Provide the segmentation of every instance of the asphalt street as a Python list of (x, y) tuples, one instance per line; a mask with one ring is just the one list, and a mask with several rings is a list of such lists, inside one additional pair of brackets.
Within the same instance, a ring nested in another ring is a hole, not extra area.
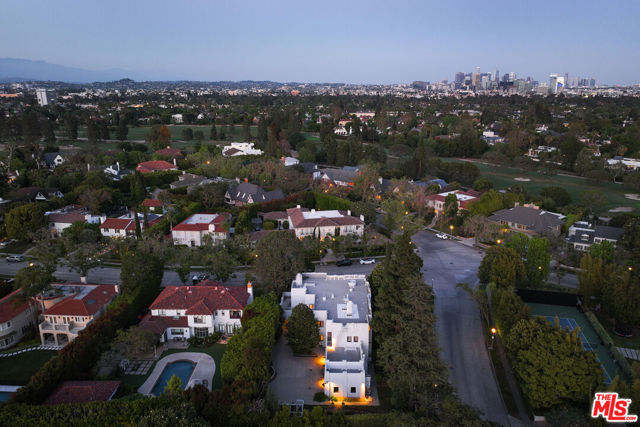
[(419, 249), (419, 254), (423, 260), (423, 271), (426, 283), (432, 287), (435, 295), (436, 328), (443, 360), (450, 367), (450, 383), (454, 386), (461, 401), (477, 408), (482, 411), (486, 419), (504, 426), (509, 426), (509, 418), (492, 371), (487, 348), (483, 337), (485, 326), (476, 304), (464, 290), (455, 286), (459, 281), (475, 287), (477, 280), (477, 270), (484, 253), (455, 241), (437, 239), (433, 233), (422, 231), (413, 236), (413, 241)]

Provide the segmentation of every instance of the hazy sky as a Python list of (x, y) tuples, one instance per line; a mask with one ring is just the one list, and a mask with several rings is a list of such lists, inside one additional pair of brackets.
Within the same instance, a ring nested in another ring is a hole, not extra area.
[(280, 1), (276, 0), (246, 1), (147, 0), (67, 1), (0, 0), (0, 57), (24, 58), (88, 69), (120, 68), (142, 74), (150, 79), (232, 80), (261, 80), (315, 82), (387, 83), (451, 79), (456, 71), (473, 71), (477, 65), (484, 71), (499, 69), (501, 74), (512, 71), (523, 77), (529, 76), (545, 81), (552, 72), (596, 78), (600, 83), (623, 84), (640, 83), (640, 0), (526, 1), (522, 0), (500, 1), (409, 1), (399, 0), (377, 1)]

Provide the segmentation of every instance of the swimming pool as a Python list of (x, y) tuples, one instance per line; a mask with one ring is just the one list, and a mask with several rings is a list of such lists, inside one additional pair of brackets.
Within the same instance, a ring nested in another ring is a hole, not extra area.
[(0, 402), (7, 402), (12, 394), (14, 393), (12, 392), (8, 392), (0, 391)]
[(152, 390), (153, 395), (158, 396), (162, 394), (168, 382), (173, 375), (178, 376), (182, 382), (182, 388), (185, 388), (195, 367), (194, 363), (187, 361), (179, 361), (167, 364)]

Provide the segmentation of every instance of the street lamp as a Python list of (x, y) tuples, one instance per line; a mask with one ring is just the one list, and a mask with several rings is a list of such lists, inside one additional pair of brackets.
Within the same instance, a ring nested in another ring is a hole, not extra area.
[(452, 239), (453, 237), (453, 235), (452, 234), (454, 226), (452, 225), (450, 225), (450, 234)]
[(493, 350), (493, 346), (495, 338), (496, 332), (497, 334), (497, 330), (494, 326), (490, 331), (491, 331), (491, 343), (489, 349)]
[(499, 245), (503, 242), (499, 239), (497, 241), (498, 246)]

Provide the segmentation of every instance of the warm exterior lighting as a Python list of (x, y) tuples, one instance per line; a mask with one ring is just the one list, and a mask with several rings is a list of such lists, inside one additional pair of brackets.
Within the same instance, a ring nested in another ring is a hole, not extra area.
[(630, 266), (629, 268), (628, 266), (628, 270), (631, 271), (634, 269)]
[(499, 238), (497, 241), (498, 246), (499, 245), (501, 244), (501, 240)]
[(497, 332), (497, 330), (494, 326), (492, 329), (491, 327), (491, 332), (492, 334), (496, 334)]
[(210, 165), (210, 160), (207, 160), (206, 163), (208, 165)]
[(34, 265), (33, 261), (32, 263), (31, 261), (29, 264), (29, 267), (33, 267)]

